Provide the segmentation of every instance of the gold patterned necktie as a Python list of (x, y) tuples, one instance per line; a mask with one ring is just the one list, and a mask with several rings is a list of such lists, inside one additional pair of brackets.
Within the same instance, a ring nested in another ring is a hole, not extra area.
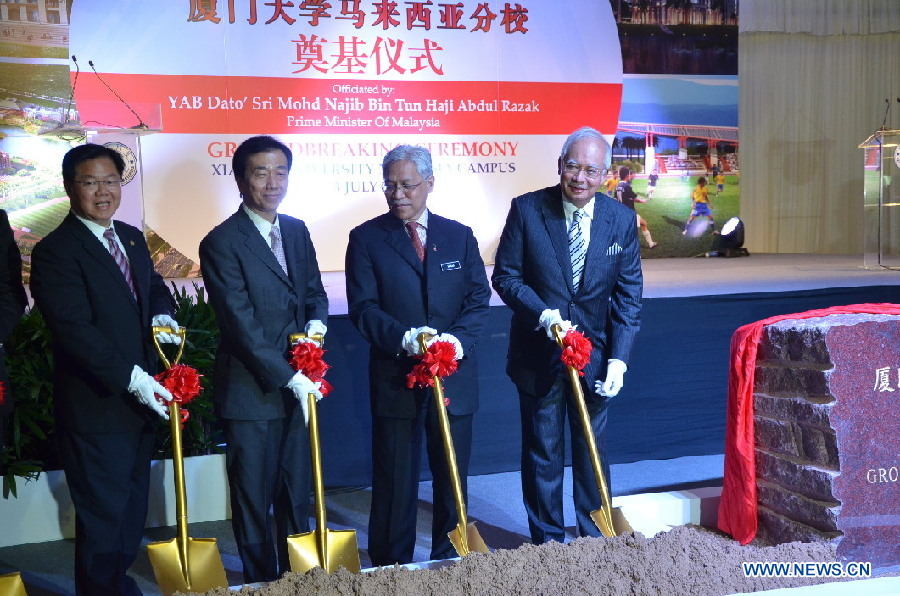
[(282, 240), (279, 227), (273, 225), (270, 230), (271, 248), (276, 259), (285, 273), (287, 275), (287, 268), (285, 254), (283, 249)]

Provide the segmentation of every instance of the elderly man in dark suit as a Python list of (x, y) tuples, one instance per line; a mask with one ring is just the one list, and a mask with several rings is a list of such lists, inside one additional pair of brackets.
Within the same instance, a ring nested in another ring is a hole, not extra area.
[(2, 462), (2, 452), (8, 415), (12, 410), (14, 397), (5, 363), (5, 352), (3, 344), (9, 336), (22, 315), (27, 305), (27, 299), (23, 285), (21, 253), (15, 241), (6, 212), (0, 209), (0, 381), (3, 385), (0, 401), (0, 474), (4, 473)]
[(513, 311), (510, 331), (507, 372), (518, 388), (523, 439), (522, 456), (523, 495), (533, 542), (540, 544), (552, 540), (562, 542), (565, 536), (562, 499), (564, 421), (568, 412), (572, 443), (572, 463), (578, 535), (600, 536), (589, 514), (601, 506), (583, 433), (570, 398), (571, 390), (559, 360), (560, 351), (552, 339), (551, 327), (557, 323), (565, 330), (576, 325), (593, 344), (591, 360), (584, 370), (583, 385), (597, 391), (585, 391), (589, 415), (601, 452), (609, 399), (620, 391), (628, 357), (639, 326), (642, 286), (642, 276), (633, 210), (596, 191), (610, 162), (610, 147), (597, 130), (582, 128), (567, 137), (558, 162), (559, 184), (514, 198), (497, 250), (492, 282), (499, 295)]
[(227, 469), (230, 487), (233, 527), (247, 583), (272, 581), (289, 569), (286, 536), (308, 531), (311, 482), (307, 422), (307, 397), (311, 392), (320, 398), (319, 385), (291, 368), (287, 360), (288, 336), (294, 333), (325, 334), (328, 304), (310, 235), (304, 221), (276, 212), (287, 192), (293, 154), (287, 146), (270, 136), (256, 136), (242, 142), (233, 155), (232, 169), (243, 205), (202, 240), (200, 247), (201, 269), (221, 333), (215, 364), (215, 411), (222, 421), (227, 443)]
[[(178, 326), (171, 317), (175, 304), (161, 276), (155, 272), (144, 236), (137, 228), (112, 219), (120, 204), (124, 161), (116, 151), (100, 145), (88, 144), (73, 148), (64, 156), (62, 166), (64, 184), (72, 210), (58, 227), (35, 246), (32, 255), (31, 288), (36, 304), (51, 330), (54, 356), (54, 411), (61, 457), (76, 514), (75, 575), (76, 593), (86, 595), (117, 594), (141, 594), (136, 582), (125, 573), (137, 556), (147, 513), (151, 458), (159, 416), (168, 419), (167, 408), (154, 394), (171, 401), (171, 394), (152, 378), (158, 363), (151, 335), (151, 325)], [(163, 334), (160, 341), (174, 341), (174, 336)]]
[(423, 430), (434, 483), (434, 509), (431, 559), (441, 559), (456, 556), (447, 535), (458, 523), (431, 390), (407, 388), (405, 377), (416, 361), (411, 356), (422, 352), (415, 338), (424, 331), (455, 345), (459, 369), (445, 380), (446, 394), (450, 401), (448, 413), (464, 495), (471, 447), (472, 417), (478, 406), (475, 344), (486, 322), (490, 292), (476, 240), (470, 228), (430, 212), (425, 205), (434, 185), (430, 153), (422, 147), (400, 145), (386, 154), (382, 164), (385, 194), (390, 211), (351, 230), (346, 259), (346, 280), (350, 319), (370, 344), (369, 378), (373, 421), (373, 485), (368, 552), (374, 565), (411, 563), (415, 546), (417, 493)]

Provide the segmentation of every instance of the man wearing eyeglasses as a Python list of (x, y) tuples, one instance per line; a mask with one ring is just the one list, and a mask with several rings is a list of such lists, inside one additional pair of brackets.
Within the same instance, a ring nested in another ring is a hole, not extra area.
[(598, 131), (583, 127), (566, 138), (558, 162), (559, 184), (514, 198), (497, 249), (492, 282), (496, 291), (513, 312), (510, 331), (507, 372), (519, 391), (522, 432), (522, 487), (532, 540), (537, 544), (565, 539), (562, 497), (564, 457), (564, 425), (568, 414), (572, 445), (573, 489), (578, 536), (600, 536), (589, 512), (599, 509), (601, 503), (581, 425), (571, 398), (571, 386), (560, 361), (560, 351), (553, 339), (552, 326), (559, 325), (564, 333), (575, 326), (590, 340), (593, 348), (582, 379), (587, 408), (607, 477), (610, 473), (602, 445), (609, 401), (620, 391), (631, 346), (639, 327), (642, 279), (634, 211), (600, 192), (602, 173), (610, 164), (610, 146)]
[(373, 424), (372, 439), (373, 481), (368, 550), (373, 566), (412, 563), (416, 537), (417, 494), (420, 456), (424, 432), (429, 464), (434, 480), (434, 501), (431, 560), (457, 556), (447, 534), (457, 526), (455, 504), (431, 390), (407, 388), (406, 377), (416, 362), (411, 356), (422, 353), (416, 337), (423, 332), (454, 345), (459, 369), (445, 380), (448, 413), (460, 478), (465, 496), (472, 430), (472, 417), (478, 406), (475, 344), (486, 323), (490, 291), (476, 240), (471, 228), (432, 213), (425, 204), (435, 184), (430, 153), (422, 147), (399, 145), (385, 155), (382, 165), (385, 196), (389, 211), (352, 229), (346, 256), (346, 280), (350, 319), (370, 345), (369, 378)]
[[(75, 509), (75, 585), (77, 594), (141, 594), (136, 582), (125, 573), (138, 555), (147, 513), (151, 458), (160, 417), (168, 419), (168, 407), (155, 396), (170, 402), (172, 395), (152, 378), (159, 364), (151, 335), (151, 325), (178, 327), (172, 316), (176, 304), (160, 275), (155, 271), (142, 231), (113, 218), (120, 204), (124, 161), (117, 151), (94, 143), (73, 148), (63, 157), (62, 175), (71, 210), (61, 224), (36, 245), (32, 253), (31, 288), (35, 301), (51, 331), (54, 357), (54, 412), (60, 456)], [(174, 334), (160, 333), (156, 338), (163, 343), (180, 341)]]

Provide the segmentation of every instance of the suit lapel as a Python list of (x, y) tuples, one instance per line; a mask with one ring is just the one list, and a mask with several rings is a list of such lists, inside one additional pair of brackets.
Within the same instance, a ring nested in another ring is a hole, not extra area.
[(432, 276), (436, 275), (440, 271), (441, 263), (450, 256), (441, 249), (448, 249), (446, 241), (447, 235), (443, 220), (432, 212), (429, 212), (427, 236), (426, 236), (424, 269), (427, 275)]
[[(239, 229), (244, 236), (245, 245), (250, 253), (257, 257), (268, 269), (286, 284), (291, 285), (287, 275), (281, 267), (271, 249), (247, 214), (243, 212), (243, 208), (240, 206), (236, 215)], [(282, 237), (283, 245), (286, 255), (289, 252), (284, 237)]]
[(572, 268), (564, 213), (562, 207), (562, 197), (560, 187), (556, 185), (545, 197), (542, 207), (542, 214), (551, 244), (565, 278), (570, 294), (574, 291), (572, 279)]
[[(424, 275), (424, 268), (422, 263), (419, 259), (412, 244), (412, 241), (402, 221), (388, 214), (385, 220), (386, 241), (388, 245), (400, 255), (420, 276)], [(430, 236), (427, 241), (431, 242)]]
[[(586, 255), (585, 270), (585, 280), (591, 277), (599, 279), (603, 276), (597, 274), (598, 268), (602, 266), (602, 260), (611, 244), (613, 227), (611, 211), (605, 207), (603, 197), (598, 194), (595, 198), (594, 211), (592, 220), (590, 241)], [(587, 284), (582, 282), (582, 286)]]
[[(111, 276), (113, 285), (119, 287), (133, 304), (137, 305), (123, 274), (105, 245), (101, 243), (85, 225), (70, 213), (67, 217), (69, 227), (74, 237), (83, 245), (85, 253), (91, 258), (105, 271)], [(127, 243), (123, 238), (123, 245)], [(132, 255), (128, 254), (129, 261)]]
[(116, 233), (124, 246), (126, 255), (128, 259), (132, 275), (132, 281), (135, 287), (135, 291), (139, 299), (140, 304), (148, 304), (149, 294), (149, 288), (147, 284), (149, 281), (149, 276), (143, 261), (136, 252), (136, 239), (132, 238), (130, 233), (120, 226), (115, 226), (116, 228)]
[(306, 267), (307, 251), (307, 246), (300, 227), (296, 221), (284, 218), (279, 215), (279, 221), (282, 233), (282, 237), (285, 254), (285, 259), (289, 274), (289, 283), (299, 284), (306, 279), (307, 273)]

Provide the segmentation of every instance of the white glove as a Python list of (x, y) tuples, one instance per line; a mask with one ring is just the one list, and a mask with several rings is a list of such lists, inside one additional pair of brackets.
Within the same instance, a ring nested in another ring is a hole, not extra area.
[(313, 382), (306, 376), (302, 372), (298, 371), (294, 375), (285, 386), (292, 391), (295, 397), (300, 403), (303, 412), (305, 424), (308, 426), (309, 414), (309, 409), (308, 398), (309, 394), (313, 394), (317, 401), (322, 399), (322, 395), (320, 390), (321, 382)]
[(308, 321), (305, 327), (305, 332), (307, 336), (320, 335), (324, 337), (327, 331), (327, 327), (322, 321), (317, 319), (312, 320)]
[(609, 359), (607, 365), (607, 375), (605, 381), (596, 381), (595, 386), (595, 390), (599, 395), (610, 398), (615, 397), (623, 386), (623, 378), (624, 374), (627, 370), (627, 365), (623, 361), (616, 359)]
[(545, 309), (541, 314), (539, 320), (539, 326), (534, 329), (543, 329), (550, 340), (555, 340), (552, 330), (552, 325), (559, 325), (561, 328), (561, 336), (565, 336), (569, 329), (575, 328), (570, 321), (563, 320), (558, 309)]
[(449, 342), (454, 346), (455, 352), (455, 357), (458, 361), (464, 357), (464, 352), (461, 343), (454, 335), (447, 333), (441, 333), (427, 342), (427, 346), (431, 347), (431, 344), (437, 341)]
[[(180, 329), (178, 324), (169, 314), (159, 314), (152, 317), (151, 326), (169, 327), (176, 330)], [(181, 344), (181, 337), (175, 334), (166, 332), (160, 332), (156, 334), (156, 340), (161, 343)]]
[(437, 330), (429, 327), (420, 327), (418, 328), (411, 328), (406, 332), (404, 334), (401, 344), (402, 349), (410, 356), (421, 354), (422, 350), (417, 338), (421, 333), (425, 333), (437, 336)]
[(134, 394), (138, 399), (138, 401), (146, 405), (152, 409), (161, 417), (167, 420), (169, 419), (168, 405), (161, 404), (156, 398), (155, 394), (161, 396), (168, 404), (173, 398), (172, 394), (160, 384), (150, 375), (143, 370), (139, 366), (135, 365), (132, 371), (130, 383), (128, 387), (128, 391)]

